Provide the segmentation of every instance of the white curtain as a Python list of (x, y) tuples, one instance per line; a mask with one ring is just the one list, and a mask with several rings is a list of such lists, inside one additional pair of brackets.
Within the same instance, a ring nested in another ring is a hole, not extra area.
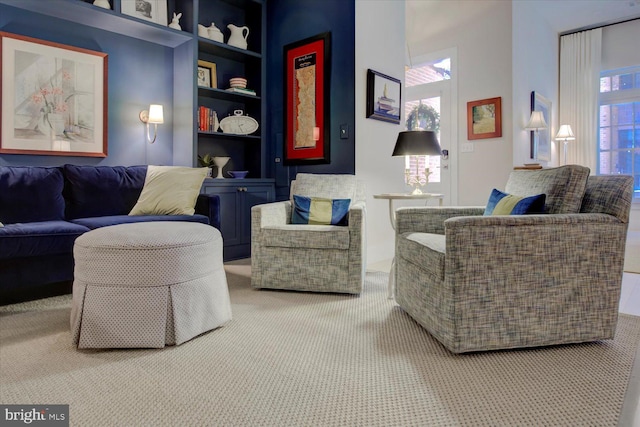
[[(561, 37), (560, 54), (560, 85), (559, 108), (559, 125), (570, 124), (577, 140), (568, 143), (567, 152), (567, 159), (561, 159), (562, 163), (577, 164), (589, 167), (593, 175), (596, 171), (598, 134), (599, 94), (599, 77), (601, 69), (602, 28), (572, 34)], [(558, 152), (562, 152), (561, 146)]]

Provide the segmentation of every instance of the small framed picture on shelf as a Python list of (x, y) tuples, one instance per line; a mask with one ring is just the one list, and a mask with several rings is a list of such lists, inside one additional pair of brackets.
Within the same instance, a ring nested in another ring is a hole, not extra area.
[(214, 63), (202, 60), (198, 60), (197, 75), (197, 82), (198, 86), (202, 87), (211, 88), (217, 88), (217, 81), (216, 64)]
[(156, 23), (160, 25), (167, 26), (168, 19), (167, 4), (167, 0), (123, 0), (121, 3), (121, 10), (123, 14)]

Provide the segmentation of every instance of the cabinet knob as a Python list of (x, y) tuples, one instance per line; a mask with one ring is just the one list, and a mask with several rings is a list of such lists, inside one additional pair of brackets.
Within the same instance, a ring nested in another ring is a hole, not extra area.
[(246, 192), (247, 190), (247, 188), (245, 187), (239, 187), (238, 186), (237, 191), (242, 192)]

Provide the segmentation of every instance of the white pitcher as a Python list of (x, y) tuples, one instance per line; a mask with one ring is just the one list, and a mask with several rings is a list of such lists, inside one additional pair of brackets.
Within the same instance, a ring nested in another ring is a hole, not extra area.
[(247, 38), (249, 34), (249, 28), (245, 26), (241, 27), (238, 27), (233, 24), (228, 24), (227, 28), (230, 28), (231, 34), (227, 42), (228, 45), (236, 47), (242, 49), (247, 49)]

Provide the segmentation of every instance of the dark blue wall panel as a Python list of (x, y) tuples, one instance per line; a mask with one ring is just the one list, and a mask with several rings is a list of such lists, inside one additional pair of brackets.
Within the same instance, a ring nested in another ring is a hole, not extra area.
[[(68, 21), (42, 15), (0, 4), (0, 30), (8, 32), (108, 53), (108, 158), (20, 155), (0, 154), (0, 165), (60, 165), (65, 163), (115, 165), (152, 164), (172, 164), (172, 142), (173, 64), (173, 52), (171, 48)], [(164, 105), (165, 124), (159, 126), (157, 142), (152, 145), (145, 142), (146, 129), (138, 118), (139, 112), (151, 103), (159, 103)]]
[[(278, 198), (288, 197), (288, 184), (297, 172), (324, 173), (355, 173), (355, 139), (354, 135), (355, 115), (355, 0), (267, 0), (267, 71), (266, 86), (268, 99), (267, 120), (268, 156), (267, 161), (268, 175), (276, 178)], [(285, 166), (273, 160), (278, 157), (282, 159), (284, 127), (284, 118), (283, 47), (290, 43), (314, 36), (324, 32), (331, 32), (331, 82), (330, 95), (331, 115), (330, 152), (331, 163), (319, 165)], [(348, 139), (339, 139), (340, 124), (348, 124), (350, 132)]]

